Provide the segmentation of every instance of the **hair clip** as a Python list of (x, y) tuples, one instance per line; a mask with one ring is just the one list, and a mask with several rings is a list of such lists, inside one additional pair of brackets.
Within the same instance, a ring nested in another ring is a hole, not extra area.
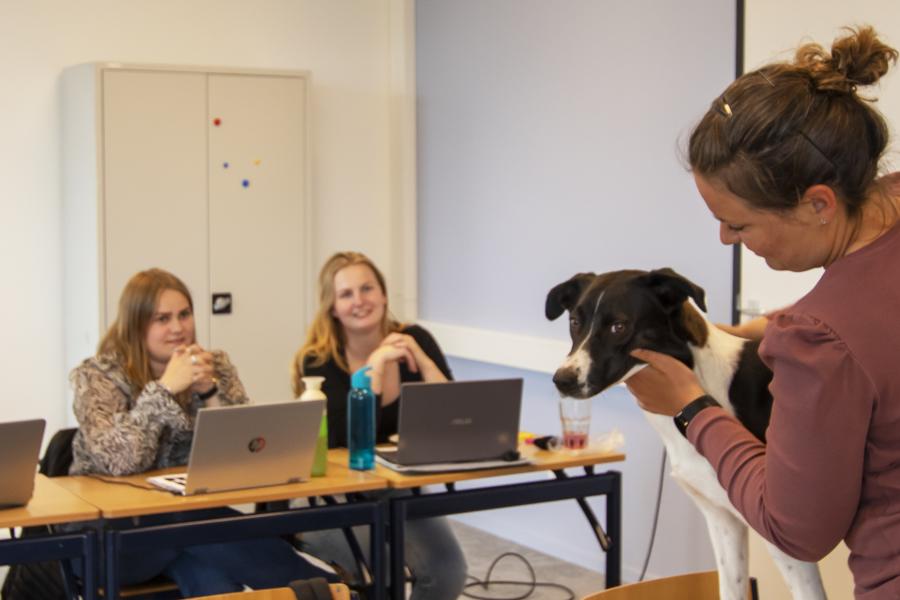
[(733, 116), (733, 112), (729, 104), (723, 94), (720, 98), (720, 102), (715, 102), (714, 105), (717, 111), (723, 116), (727, 118), (731, 118)]
[(767, 83), (772, 87), (773, 87), (774, 89), (775, 85), (768, 76), (764, 72), (760, 70), (761, 71), (758, 71), (759, 75), (764, 78)]

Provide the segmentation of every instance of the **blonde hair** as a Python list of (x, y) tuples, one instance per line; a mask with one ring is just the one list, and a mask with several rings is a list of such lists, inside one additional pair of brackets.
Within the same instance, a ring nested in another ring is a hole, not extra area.
[[(387, 298), (387, 289), (385, 279), (382, 273), (368, 257), (358, 252), (347, 251), (335, 253), (325, 262), (318, 276), (319, 305), (313, 321), (308, 330), (305, 342), (295, 354), (291, 368), (292, 386), (295, 396), (299, 396), (303, 391), (303, 364), (308, 357), (312, 358), (312, 365), (319, 366), (332, 359), (343, 370), (349, 372), (349, 366), (344, 355), (346, 336), (340, 322), (332, 313), (335, 302), (334, 278), (338, 272), (349, 266), (360, 265), (368, 267), (376, 277), (383, 293)], [(402, 329), (402, 325), (391, 315), (386, 305), (381, 324), (381, 331), (383, 336)]]
[[(117, 317), (101, 341), (98, 346), (98, 354), (111, 353), (121, 360), (127, 378), (132, 388), (132, 392), (136, 395), (154, 378), (152, 374), (149, 355), (146, 346), (147, 331), (161, 295), (165, 290), (173, 290), (182, 294), (187, 300), (193, 313), (193, 304), (191, 295), (185, 284), (176, 276), (166, 271), (156, 268), (139, 272), (130, 278), (123, 290), (119, 300)], [(178, 396), (179, 403), (185, 400), (180, 396), (188, 394), (183, 393)]]

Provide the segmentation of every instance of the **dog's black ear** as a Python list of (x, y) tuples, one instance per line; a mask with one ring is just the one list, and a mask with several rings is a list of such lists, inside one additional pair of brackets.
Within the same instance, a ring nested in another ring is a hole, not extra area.
[(596, 276), (592, 273), (579, 273), (567, 281), (557, 285), (548, 293), (545, 304), (545, 315), (548, 320), (554, 320), (560, 316), (564, 311), (569, 310), (574, 306), (583, 291)]
[(651, 271), (642, 278), (645, 284), (656, 294), (667, 309), (672, 309), (682, 304), (688, 297), (692, 298), (703, 312), (707, 311), (705, 300), (705, 291), (700, 287), (670, 268), (663, 268)]

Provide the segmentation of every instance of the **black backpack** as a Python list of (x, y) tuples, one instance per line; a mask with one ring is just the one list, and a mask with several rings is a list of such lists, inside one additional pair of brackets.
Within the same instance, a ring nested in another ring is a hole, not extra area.
[[(1, 600), (61, 600), (73, 597), (67, 584), (67, 578), (64, 574), (63, 565), (59, 560), (16, 564), (11, 566), (0, 590)], [(72, 452), (72, 442), (78, 428), (70, 428), (57, 431), (52, 438), (40, 463), (39, 473), (51, 477), (67, 475), (73, 459)], [(25, 538), (45, 535), (51, 531), (48, 526), (23, 527), (21, 537)]]

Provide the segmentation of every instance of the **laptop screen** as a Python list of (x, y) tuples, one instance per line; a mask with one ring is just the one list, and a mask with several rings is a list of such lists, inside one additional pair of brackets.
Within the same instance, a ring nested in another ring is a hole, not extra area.
[[(317, 437), (324, 408), (324, 400), (301, 401), (209, 408), (199, 410), (184, 490), (185, 494), (202, 493), (296, 482), (310, 478)], [(173, 489), (154, 478), (150, 478), (151, 483)]]
[(523, 379), (508, 379), (430, 383), (406, 383), (401, 386), (398, 432), (399, 436), (397, 455), (390, 460), (404, 465), (499, 459), (516, 450), (521, 404)]
[(0, 507), (19, 506), (27, 504), (32, 496), (41, 444), (45, 426), (45, 419), (0, 423)]

